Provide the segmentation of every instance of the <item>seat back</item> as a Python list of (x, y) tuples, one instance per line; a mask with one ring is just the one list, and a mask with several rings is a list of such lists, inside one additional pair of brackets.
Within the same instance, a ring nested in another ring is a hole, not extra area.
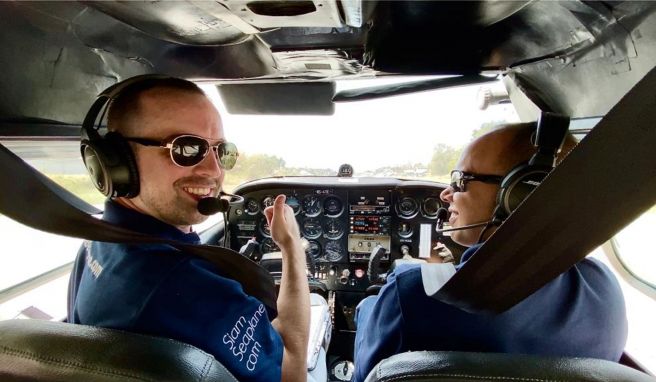
[(56, 322), (33, 320), (9, 320), (0, 322), (0, 381), (88, 381), (92, 382), (123, 381), (236, 381), (233, 375), (211, 355), (190, 345), (173, 340), (103, 328)]
[(408, 382), (429, 381), (452, 382), (492, 381), (497, 382), (507, 381), (554, 382), (584, 381), (589, 382), (614, 381), (637, 382), (655, 382), (656, 378), (617, 363), (604, 360), (585, 358), (548, 357), (491, 353), (447, 352), (434, 351), (418, 351), (398, 354), (379, 362), (366, 378), (366, 382), (380, 382), (403, 381)]

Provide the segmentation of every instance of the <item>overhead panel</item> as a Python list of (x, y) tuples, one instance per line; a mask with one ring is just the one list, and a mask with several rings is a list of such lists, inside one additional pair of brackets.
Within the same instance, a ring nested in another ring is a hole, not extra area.
[(180, 44), (195, 45), (213, 45), (232, 44), (240, 42), (250, 35), (260, 31), (238, 18), (219, 2), (209, 1), (189, 1), (127, 2), (94, 1), (84, 3), (155, 38)]
[[(255, 27), (263, 29), (267, 28), (290, 27), (341, 27), (346, 26), (337, 0), (323, 0), (305, 1), (299, 0), (297, 1), (227, 1), (223, 2), (232, 12)], [(354, 5), (361, 2), (350, 1), (349, 19), (355, 22), (362, 19), (362, 8)]]

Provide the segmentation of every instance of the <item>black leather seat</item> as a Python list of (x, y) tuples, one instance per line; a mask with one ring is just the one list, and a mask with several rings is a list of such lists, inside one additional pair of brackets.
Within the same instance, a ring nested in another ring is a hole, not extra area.
[(382, 360), (369, 374), (365, 382), (381, 382), (402, 381), (409, 382), (420, 381), (461, 382), (465, 381), (518, 382), (565, 382), (574, 381), (597, 382), (605, 381), (646, 382), (654, 382), (656, 379), (634, 369), (609, 361), (585, 358), (547, 357), (490, 353), (445, 352), (429, 351), (418, 351), (402, 353)]
[(102, 328), (56, 322), (33, 320), (8, 320), (0, 322), (0, 381), (88, 381), (92, 382), (121, 381), (236, 381), (233, 375), (211, 355), (190, 345), (173, 340)]

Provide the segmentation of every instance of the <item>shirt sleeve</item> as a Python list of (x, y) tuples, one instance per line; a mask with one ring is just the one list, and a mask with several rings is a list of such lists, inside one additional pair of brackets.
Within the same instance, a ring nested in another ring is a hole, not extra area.
[(364, 381), (369, 372), (375, 367), (378, 362), (401, 351), (403, 345), (402, 341), (403, 319), (399, 299), (396, 280), (393, 276), (381, 290), (369, 317), (364, 317), (358, 324), (354, 354), (355, 369), (353, 378), (354, 382)]
[(193, 345), (213, 355), (241, 381), (280, 381), (283, 346), (280, 336), (271, 325), (264, 305), (256, 298), (246, 295), (238, 282), (218, 275), (213, 265), (199, 259), (191, 259), (184, 262), (165, 278), (151, 294), (139, 315), (136, 325), (140, 331), (176, 339)]

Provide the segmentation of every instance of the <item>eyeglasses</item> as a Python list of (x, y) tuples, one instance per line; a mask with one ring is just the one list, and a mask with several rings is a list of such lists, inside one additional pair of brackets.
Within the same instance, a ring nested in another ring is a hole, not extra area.
[(501, 183), (504, 177), (496, 175), (477, 174), (465, 172), (460, 170), (452, 170), (450, 176), (451, 174), (451, 181), (450, 186), (453, 188), (454, 192), (466, 192), (466, 183), (470, 181), (478, 181), (486, 183), (499, 184)]
[(239, 155), (236, 145), (228, 142), (220, 142), (213, 145), (205, 138), (193, 135), (180, 135), (161, 141), (144, 138), (135, 138), (125, 137), (126, 141), (134, 142), (146, 146), (151, 146), (165, 148), (170, 150), (170, 157), (174, 164), (181, 167), (189, 167), (194, 166), (201, 162), (212, 148), (216, 154), (219, 164), (222, 169), (229, 170), (233, 168)]

